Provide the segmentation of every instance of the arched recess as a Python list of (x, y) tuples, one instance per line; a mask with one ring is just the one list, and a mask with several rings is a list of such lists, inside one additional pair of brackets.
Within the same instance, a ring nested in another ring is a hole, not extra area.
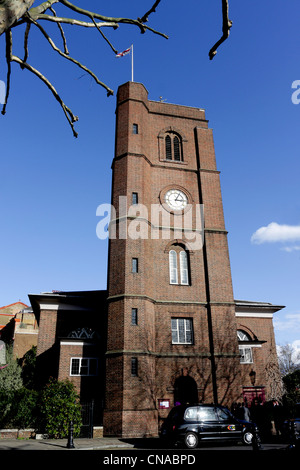
[(183, 368), (180, 376), (176, 378), (174, 385), (174, 405), (183, 404), (192, 404), (198, 402), (198, 389), (196, 381), (189, 375), (187, 368)]

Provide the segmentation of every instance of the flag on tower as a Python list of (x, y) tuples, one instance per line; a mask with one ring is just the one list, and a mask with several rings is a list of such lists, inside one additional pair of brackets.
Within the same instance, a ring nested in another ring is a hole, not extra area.
[(129, 54), (132, 46), (129, 46), (131, 47), (127, 49), (122, 52), (119, 52), (117, 55), (116, 53), (116, 57), (123, 57), (125, 55)]
[(132, 83), (134, 81), (133, 78), (133, 43), (129, 48), (123, 51), (116, 54), (116, 56), (117, 58), (122, 57), (125, 55), (129, 54), (131, 51), (131, 79)]

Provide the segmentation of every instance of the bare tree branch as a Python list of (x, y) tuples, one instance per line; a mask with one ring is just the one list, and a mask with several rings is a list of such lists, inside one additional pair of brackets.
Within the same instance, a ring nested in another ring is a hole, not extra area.
[[(44, 14), (39, 14), (35, 15), (30, 16), (36, 20), (46, 20), (51, 22), (69, 24), (69, 25), (80, 26), (90, 28), (95, 28), (95, 23), (93, 22), (86, 22), (81, 20), (73, 19), (75, 18), (54, 17), (50, 15)], [(115, 29), (119, 27), (118, 23), (98, 22), (96, 23), (98, 27), (111, 27)], [(22, 23), (24, 23), (25, 19), (22, 19)], [(31, 10), (29, 10), (29, 11), (31, 15)]]
[(211, 61), (216, 54), (217, 54), (217, 50), (220, 45), (229, 37), (231, 26), (232, 28), (232, 22), (229, 18), (228, 13), (229, 15), (229, 0), (222, 0), (222, 9), (223, 25), (222, 29), (223, 33), (222, 37), (214, 45), (209, 52), (209, 57)]
[[(62, 27), (59, 21), (58, 23), (58, 27), (60, 31), (63, 41), (64, 46), (64, 50), (65, 54), (69, 54), (66, 38)], [(55, 10), (51, 7), (50, 6), (49, 10), (53, 13), (54, 17), (57, 17)]]
[(6, 53), (7, 71), (7, 75), (6, 94), (4, 104), (1, 113), (4, 115), (6, 112), (6, 107), (9, 95), (10, 89), (11, 66), (12, 45), (12, 36), (11, 29), (8, 29), (5, 34), (6, 34)]
[(54, 87), (48, 79), (36, 69), (29, 64), (18, 57), (12, 54), (11, 58), (11, 62), (17, 62), (23, 68), (25, 68), (30, 71), (34, 74), (41, 80), (45, 83), (61, 106), (68, 121), (72, 129), (74, 137), (77, 137), (78, 135), (74, 128), (73, 122), (78, 121), (78, 117), (74, 115), (70, 109), (66, 106), (60, 97), (58, 93)]
[(99, 80), (97, 76), (89, 69), (78, 61), (67, 54), (63, 52), (56, 46), (54, 42), (41, 25), (29, 16), (29, 20), (40, 30), (51, 46), (52, 48), (62, 56), (68, 60), (72, 62), (92, 76), (96, 82), (98, 84), (105, 88), (109, 97), (111, 94), (112, 96), (113, 92), (109, 87)]
[[(99, 85), (106, 89), (108, 97), (114, 93), (108, 86), (98, 79), (95, 73), (80, 62), (69, 55), (66, 37), (63, 29), (62, 24), (96, 28), (106, 42), (115, 54), (117, 54), (117, 50), (102, 31), (101, 27), (111, 27), (114, 29), (118, 28), (120, 24), (126, 24), (138, 27), (143, 34), (148, 30), (163, 37), (168, 38), (165, 34), (159, 32), (145, 25), (141, 19), (134, 19), (118, 17), (107, 17), (97, 12), (93, 12), (77, 6), (68, 0), (47, 0), (35, 7), (33, 7), (34, 0), (0, 0), (0, 36), (4, 31), (6, 34), (6, 48), (7, 78), (6, 97), (1, 114), (5, 114), (10, 88), (11, 66), (11, 62), (17, 62), (22, 69), (26, 69), (34, 74), (45, 83), (60, 104), (72, 128), (74, 136), (77, 136), (73, 125), (78, 119), (65, 104), (52, 84), (44, 75), (31, 65), (27, 63), (29, 53), (28, 42), (31, 23), (38, 28), (54, 50), (64, 58), (70, 61), (90, 75), (96, 82)], [(23, 60), (12, 54), (12, 35), (11, 28), (16, 27), (26, 22), (26, 27), (24, 35), (24, 56)], [(39, 23), (40, 20), (55, 22), (58, 26), (63, 41), (64, 51), (57, 47), (51, 37)], [(88, 17), (91, 21), (84, 21), (80, 19), (59, 17), (53, 7), (53, 5), (58, 3), (82, 16)], [(155, 11), (155, 7), (160, 3), (160, 0), (154, 3), (152, 7), (143, 17), (146, 20), (149, 14)], [(49, 9), (52, 15), (45, 13)]]
[(24, 37), (24, 57), (23, 61), (26, 62), (28, 58), (29, 53), (28, 48), (28, 42), (29, 34), (31, 26), (31, 24), (29, 23), (27, 23), (25, 32)]
[(149, 11), (146, 12), (142, 17), (143, 18), (138, 18), (138, 22), (139, 21), (142, 23), (144, 23), (148, 21), (148, 18), (150, 14), (155, 12), (157, 7), (161, 1), (162, 0), (156, 0), (155, 2)]
[[(77, 135), (74, 129), (73, 124), (77, 119), (66, 106), (51, 83), (44, 75), (31, 65), (27, 63), (29, 52), (28, 40), (32, 22), (38, 28), (54, 50), (64, 58), (70, 61), (86, 72), (101, 86), (106, 89), (108, 97), (114, 92), (105, 84), (99, 80), (95, 73), (77, 60), (69, 55), (66, 36), (62, 25), (65, 24), (90, 28), (96, 28), (102, 37), (116, 55), (118, 52), (106, 35), (102, 32), (103, 27), (117, 28), (122, 24), (138, 27), (142, 34), (148, 31), (167, 39), (167, 35), (156, 30), (145, 24), (151, 14), (155, 13), (157, 8), (160, 4), (161, 0), (152, 1), (152, 7), (138, 19), (119, 17), (111, 17), (80, 7), (68, 0), (45, 0), (37, 6), (33, 6), (35, 0), (0, 0), (0, 35), (5, 32), (6, 36), (7, 87), (6, 88), (6, 97), (4, 105), (2, 109), (2, 114), (5, 114), (7, 102), (10, 90), (11, 66), (12, 61), (19, 63), (21, 69), (25, 68), (33, 73), (43, 81), (51, 91), (62, 107), (73, 130), (73, 134)], [(213, 46), (209, 52), (209, 58), (212, 59), (217, 52), (217, 48), (228, 38), (232, 22), (228, 19), (229, 0), (222, 0), (223, 34), (217, 43)], [(26, 22), (26, 27), (24, 35), (24, 56), (23, 60), (13, 54), (12, 49), (12, 29)], [(63, 50), (56, 46), (50, 36), (40, 24), (40, 21), (47, 21), (56, 23), (59, 29), (63, 43)], [(58, 4), (80, 16), (77, 18), (57, 16), (56, 12), (53, 7), (54, 4)], [(51, 14), (46, 13), (49, 9)]]
[(115, 54), (117, 54), (118, 51), (117, 51), (108, 39), (101, 30), (100, 27), (99, 27), (93, 17), (92, 20), (95, 26), (102, 36), (103, 38), (109, 45)]

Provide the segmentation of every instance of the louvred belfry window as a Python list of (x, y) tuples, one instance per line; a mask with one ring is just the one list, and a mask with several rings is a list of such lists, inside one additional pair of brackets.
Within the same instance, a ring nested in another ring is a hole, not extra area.
[(181, 160), (180, 149), (180, 144), (179, 139), (176, 135), (173, 140), (174, 150), (174, 159), (175, 161), (179, 161)]
[(166, 160), (183, 161), (182, 149), (182, 145), (181, 138), (176, 134), (171, 132), (166, 135), (165, 140), (165, 156)]
[(166, 137), (165, 144), (166, 142), (166, 159), (171, 160), (172, 160), (172, 145), (171, 138), (168, 134)]

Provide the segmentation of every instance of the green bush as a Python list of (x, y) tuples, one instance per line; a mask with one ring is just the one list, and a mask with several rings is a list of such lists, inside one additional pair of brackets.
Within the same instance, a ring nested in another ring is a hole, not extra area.
[(10, 423), (9, 424), (10, 418), (10, 411), (12, 406), (13, 400), (13, 392), (9, 392), (1, 390), (0, 391), (0, 428), (5, 428), (9, 427)]
[(17, 361), (13, 357), (13, 352), (11, 346), (7, 348), (6, 356), (7, 354), (7, 364), (0, 369), (0, 391), (5, 391), (8, 393), (15, 390), (21, 389), (23, 385), (21, 374), (22, 374), (22, 370)]
[(73, 384), (69, 380), (59, 381), (51, 379), (47, 386), (43, 390), (41, 396), (40, 409), (42, 417), (43, 431), (47, 433), (50, 438), (64, 438), (68, 437), (69, 425), (72, 420), (74, 431), (74, 437), (79, 435), (81, 424), (81, 407), (79, 401), (79, 397)]
[(16, 428), (20, 429), (31, 428), (36, 428), (38, 419), (38, 399), (39, 395), (38, 392), (24, 388), (10, 391), (0, 391), (0, 428)]

